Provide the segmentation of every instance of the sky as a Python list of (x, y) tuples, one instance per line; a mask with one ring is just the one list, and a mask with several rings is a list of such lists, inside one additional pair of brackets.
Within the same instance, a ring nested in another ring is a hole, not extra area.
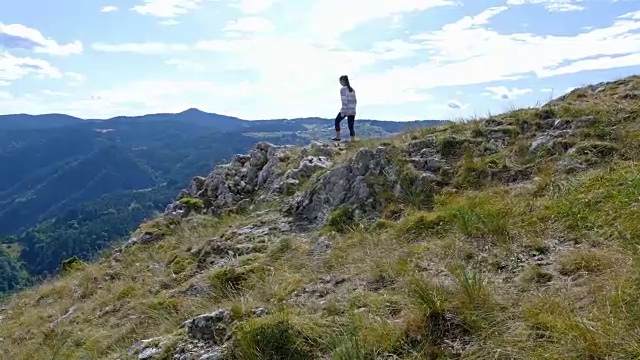
[(563, 94), (576, 87), (640, 73), (640, 0), (219, 0), (0, 0), (0, 113), (62, 113), (85, 118), (97, 118), (165, 112), (179, 112), (191, 108), (249, 119), (312, 117), (334, 118), (340, 108), (338, 76), (348, 74), (358, 99), (358, 118), (392, 120), (459, 119), (503, 112), (514, 107), (532, 106)]

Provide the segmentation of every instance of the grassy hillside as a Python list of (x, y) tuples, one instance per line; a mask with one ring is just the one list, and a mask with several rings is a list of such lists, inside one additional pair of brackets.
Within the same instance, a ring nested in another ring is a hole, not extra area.
[[(1, 359), (497, 359), (635, 359), (640, 357), (640, 165), (640, 76), (578, 89), (545, 105), (447, 126), (410, 131), (394, 138), (347, 145), (271, 150), (257, 146), (248, 157), (238, 157), (206, 179), (198, 178), (181, 195), (175, 211), (140, 226), (128, 246), (111, 252), (93, 264), (69, 262), (63, 276), (12, 297), (0, 310)], [(235, 178), (257, 171), (284, 182), (264, 183), (256, 189)], [(230, 204), (228, 211), (214, 204)]]

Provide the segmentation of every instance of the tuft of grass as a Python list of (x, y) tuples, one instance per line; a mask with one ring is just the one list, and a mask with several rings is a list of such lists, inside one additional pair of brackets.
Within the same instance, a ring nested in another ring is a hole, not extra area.
[(82, 269), (87, 265), (76, 256), (74, 256), (64, 261), (61, 264), (61, 270), (63, 274), (67, 274)]
[(548, 202), (544, 205), (544, 209), (536, 215), (536, 221), (544, 222), (551, 221), (557, 221), (578, 236), (584, 236), (589, 233), (608, 239), (615, 239), (626, 247), (633, 247), (639, 244), (640, 232), (640, 223), (635, 220), (640, 197), (640, 173), (634, 162), (625, 164), (614, 164), (603, 171), (591, 172), (578, 177), (556, 181), (552, 184)]
[(327, 220), (326, 227), (330, 230), (342, 233), (348, 231), (353, 228), (356, 223), (356, 218), (354, 209), (351, 206), (343, 205), (332, 212), (329, 216)]
[(229, 298), (242, 291), (245, 284), (251, 276), (259, 272), (262, 267), (259, 265), (251, 265), (238, 268), (232, 267), (226, 267), (214, 270), (211, 273), (207, 274), (207, 281), (216, 297), (223, 298)]
[(409, 215), (400, 222), (394, 229), (395, 236), (403, 240), (403, 242), (415, 242), (423, 240), (434, 235), (440, 234), (446, 224), (447, 219), (441, 214), (437, 212), (426, 212), (420, 211)]
[(539, 265), (529, 266), (522, 275), (522, 282), (527, 285), (539, 285), (546, 284), (552, 281), (554, 277), (552, 273), (544, 270)]
[(204, 208), (204, 204), (203, 200), (197, 198), (193, 198), (187, 197), (186, 198), (182, 198), (178, 201), (186, 207), (188, 211), (193, 212), (199, 212), (203, 210)]
[(593, 249), (588, 250), (574, 250), (562, 256), (559, 260), (559, 273), (566, 276), (573, 276), (581, 273), (590, 274), (596, 274), (613, 268), (614, 264), (610, 256), (604, 252)]
[(446, 135), (444, 136), (439, 136), (436, 141), (437, 150), (442, 156), (447, 157), (456, 157), (462, 154), (464, 145), (468, 143), (470, 140), (466, 138), (457, 136)]
[(286, 315), (281, 314), (277, 314), (249, 320), (238, 325), (234, 331), (235, 339), (233, 349), (230, 358), (247, 360), (256, 359), (276, 359), (305, 360), (314, 358), (309, 336), (293, 323)]
[(445, 215), (459, 232), (467, 237), (476, 238), (489, 238), (504, 242), (508, 241), (511, 237), (511, 233), (507, 215), (507, 211), (495, 205), (495, 200), (488, 196), (469, 197), (458, 204), (450, 205), (446, 211)]
[(343, 360), (374, 359), (381, 357), (390, 356), (400, 352), (403, 346), (404, 333), (402, 328), (387, 319), (368, 314), (364, 312), (352, 314), (350, 321), (345, 330), (338, 336), (333, 338), (330, 344), (333, 349), (331, 353), (331, 358)]

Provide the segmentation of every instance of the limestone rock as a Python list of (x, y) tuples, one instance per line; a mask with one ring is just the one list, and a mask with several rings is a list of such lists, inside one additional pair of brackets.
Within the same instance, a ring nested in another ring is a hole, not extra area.
[[(376, 194), (376, 190), (391, 191), (397, 188), (400, 166), (394, 159), (393, 151), (388, 147), (379, 147), (374, 149), (360, 149), (355, 156), (342, 165), (334, 167), (314, 180), (314, 186), (295, 197), (282, 209), (285, 213), (291, 215), (296, 221), (315, 226), (320, 225), (325, 222), (331, 212), (342, 205), (354, 206), (358, 212), (364, 214), (375, 212), (383, 206), (383, 199)], [(417, 180), (415, 186), (424, 185)]]
[(168, 338), (160, 337), (142, 340), (130, 347), (128, 351), (128, 356), (137, 356), (137, 360), (148, 360), (157, 359), (163, 352), (169, 342)]
[(206, 341), (216, 344), (222, 344), (228, 336), (228, 327), (232, 322), (230, 310), (225, 309), (221, 309), (211, 313), (198, 316), (183, 323), (183, 326), (186, 328), (188, 337), (195, 340)]
[[(278, 166), (282, 161), (283, 153), (286, 147), (279, 147), (266, 142), (259, 142), (252, 147), (248, 154), (239, 154), (234, 156), (228, 164), (219, 165), (206, 177), (195, 177), (186, 189), (179, 195), (178, 200), (187, 197), (196, 198), (202, 200), (206, 211), (210, 214), (219, 214), (240, 204), (244, 207), (248, 207), (249, 198), (255, 193), (258, 188), (266, 186), (276, 181), (278, 177), (276, 170)], [(188, 216), (188, 213), (180, 202), (176, 201), (168, 206), (165, 211), (165, 216), (176, 217), (178, 218)]]

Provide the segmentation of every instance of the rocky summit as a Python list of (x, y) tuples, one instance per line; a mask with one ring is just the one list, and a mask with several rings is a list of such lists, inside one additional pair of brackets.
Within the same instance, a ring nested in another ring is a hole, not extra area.
[(160, 216), (143, 223), (127, 240), (90, 264), (73, 258), (64, 263), (62, 275), (7, 299), (0, 309), (1, 359), (182, 359), (636, 359), (640, 357), (640, 167), (640, 77), (634, 76), (575, 90), (544, 105), (432, 128), (416, 129), (388, 139), (332, 144), (315, 142), (305, 147), (277, 146), (263, 141), (205, 176), (195, 177)]

